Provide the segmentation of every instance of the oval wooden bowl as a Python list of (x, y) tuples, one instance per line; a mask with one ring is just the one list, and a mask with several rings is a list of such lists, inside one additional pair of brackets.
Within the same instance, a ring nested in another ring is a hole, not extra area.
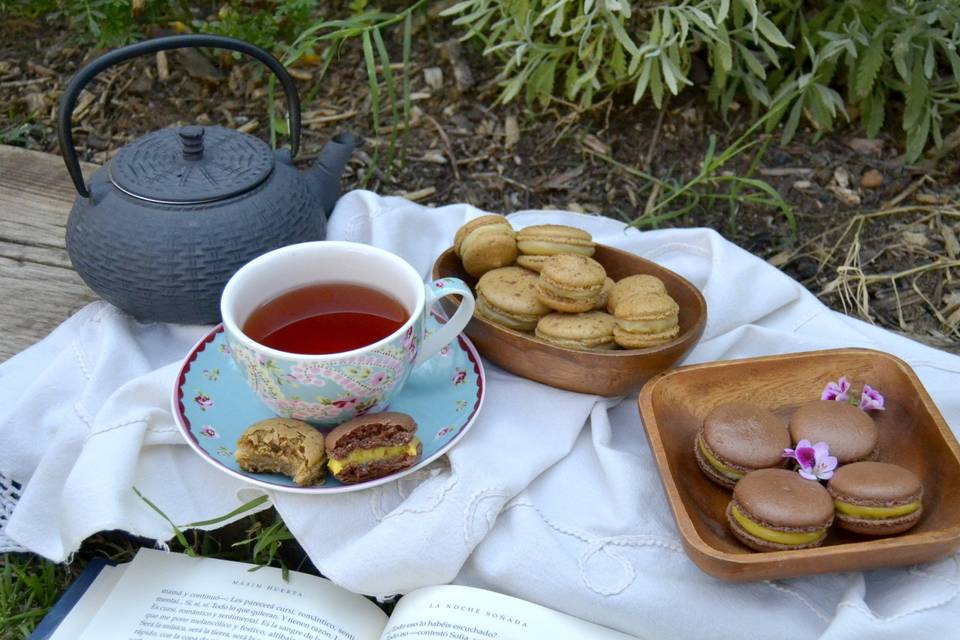
[[(614, 280), (637, 274), (648, 274), (660, 278), (679, 306), (680, 333), (676, 339), (653, 348), (602, 352), (581, 351), (551, 345), (537, 339), (532, 335), (503, 327), (475, 315), (464, 331), (483, 356), (506, 370), (529, 379), (555, 387), (578, 392), (607, 396), (625, 395), (636, 391), (651, 377), (666, 370), (688, 353), (703, 334), (707, 313), (706, 302), (697, 288), (676, 273), (628, 252), (598, 244), (594, 257)], [(433, 278), (457, 277), (475, 289), (476, 280), (465, 272), (452, 247), (439, 256), (433, 267)], [(443, 302), (448, 313), (452, 313), (458, 303), (447, 297)]]

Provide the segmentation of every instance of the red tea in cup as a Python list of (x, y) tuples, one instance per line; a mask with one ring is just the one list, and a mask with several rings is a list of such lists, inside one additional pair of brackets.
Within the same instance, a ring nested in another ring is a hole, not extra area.
[(260, 344), (283, 352), (314, 355), (346, 352), (372, 344), (394, 333), (409, 320), (410, 314), (401, 302), (387, 293), (364, 285), (328, 282), (308, 285), (285, 292), (255, 308), (242, 326), (243, 333)]

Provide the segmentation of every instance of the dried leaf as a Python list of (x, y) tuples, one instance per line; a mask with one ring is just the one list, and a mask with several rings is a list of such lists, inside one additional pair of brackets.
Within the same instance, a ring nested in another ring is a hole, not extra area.
[(163, 82), (169, 78), (169, 65), (167, 56), (165, 51), (160, 51), (156, 53), (156, 63), (158, 75), (158, 79)]
[[(945, 225), (941, 225), (941, 233), (944, 243), (946, 254), (952, 259), (956, 259), (960, 254), (960, 242), (952, 229)], [(959, 296), (960, 294), (955, 294)]]
[(504, 126), (505, 136), (505, 146), (508, 150), (512, 148), (519, 142), (520, 136), (520, 130), (517, 118), (513, 115), (508, 115), (505, 120)]
[(426, 84), (434, 91), (440, 90), (443, 84), (443, 73), (441, 68), (437, 67), (428, 67), (423, 70), (424, 79)]
[(929, 241), (929, 239), (925, 233), (907, 230), (905, 230), (901, 233), (903, 240), (907, 245), (921, 247), (925, 246)]

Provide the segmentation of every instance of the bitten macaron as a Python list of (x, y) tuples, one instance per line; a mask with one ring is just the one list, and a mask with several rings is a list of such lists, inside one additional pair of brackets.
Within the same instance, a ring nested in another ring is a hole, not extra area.
[(411, 467), (420, 459), (422, 452), (422, 443), (416, 436), (417, 424), (410, 415), (397, 412), (384, 412), (357, 417), (335, 428), (326, 436), (326, 451), (330, 473), (342, 483), (355, 483), (376, 479)]
[(622, 279), (616, 282), (610, 294), (607, 305), (608, 309), (611, 313), (615, 313), (616, 306), (618, 302), (629, 298), (636, 295), (663, 294), (667, 294), (666, 288), (663, 282), (657, 277), (645, 274), (636, 274)]
[(595, 251), (595, 245), (590, 234), (584, 230), (564, 225), (547, 224), (530, 226), (520, 230), (517, 235), (517, 243), (520, 252), (525, 255), (553, 255), (563, 253), (573, 253), (591, 257)]
[(540, 272), (538, 284), (538, 297), (543, 304), (557, 311), (572, 313), (580, 313), (594, 309), (601, 294), (606, 280), (606, 274), (602, 265), (591, 258), (580, 254), (564, 253), (551, 256), (544, 264)]
[(650, 294), (648, 295), (635, 295), (617, 303), (614, 315), (616, 319), (615, 337), (616, 343), (627, 349), (642, 349), (668, 342), (679, 335), (679, 305), (667, 294)]
[(758, 406), (741, 402), (734, 402), (720, 405), (711, 410), (704, 419), (703, 425), (695, 439), (694, 452), (698, 465), (707, 477), (720, 486), (731, 489), (748, 473), (758, 469), (784, 466), (783, 450), (790, 446), (790, 437), (786, 425), (770, 411)]
[(598, 351), (615, 349), (616, 345), (614, 341), (613, 333), (615, 321), (611, 315), (600, 311), (593, 311), (577, 314), (570, 314), (552, 313), (540, 319), (535, 331), (536, 337), (551, 344), (572, 349)]
[(879, 434), (876, 424), (870, 416), (860, 409), (847, 403), (830, 400), (815, 400), (799, 406), (791, 416), (789, 422), (789, 431), (794, 444), (805, 439), (813, 443), (822, 441), (827, 443), (831, 455), (837, 458), (838, 464), (842, 465), (865, 460), (871, 460), (877, 458), (879, 446)]
[(541, 302), (538, 296), (538, 288), (539, 276), (535, 273), (520, 267), (503, 267), (488, 272), (481, 277), (476, 286), (476, 304), (475, 313), (490, 321), (517, 331), (533, 331), (541, 318), (552, 311)]
[(470, 221), (463, 225), (456, 233), (454, 243), (454, 251), (460, 258), (465, 270), (472, 276), (479, 277), (490, 270), (512, 264), (516, 259), (518, 252), (515, 232), (509, 222), (501, 215), (484, 215)]
[(299, 486), (309, 486), (322, 482), (325, 477), (327, 461), (323, 434), (310, 424), (299, 420), (278, 417), (258, 421), (246, 429), (237, 440), (235, 459), (241, 469), (256, 473), (277, 473), (289, 476)]
[(831, 496), (819, 482), (804, 479), (798, 473), (783, 469), (761, 469), (748, 474), (735, 485), (732, 499), (727, 508), (728, 525), (736, 538), (750, 548), (759, 551), (778, 551), (811, 548), (821, 546), (834, 519), (834, 505)]
[(922, 483), (914, 473), (898, 465), (871, 461), (863, 461), (839, 467), (828, 482), (827, 489), (834, 501), (837, 522), (840, 527), (859, 534), (874, 536), (892, 535), (908, 530), (920, 520), (923, 512), (922, 500), (923, 492)]

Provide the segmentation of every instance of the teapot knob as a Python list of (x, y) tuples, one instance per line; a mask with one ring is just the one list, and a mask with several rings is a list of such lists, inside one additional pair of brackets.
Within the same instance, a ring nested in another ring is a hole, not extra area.
[(199, 160), (203, 154), (203, 146), (204, 128), (199, 126), (184, 126), (179, 131), (182, 148), (182, 153), (184, 160)]

